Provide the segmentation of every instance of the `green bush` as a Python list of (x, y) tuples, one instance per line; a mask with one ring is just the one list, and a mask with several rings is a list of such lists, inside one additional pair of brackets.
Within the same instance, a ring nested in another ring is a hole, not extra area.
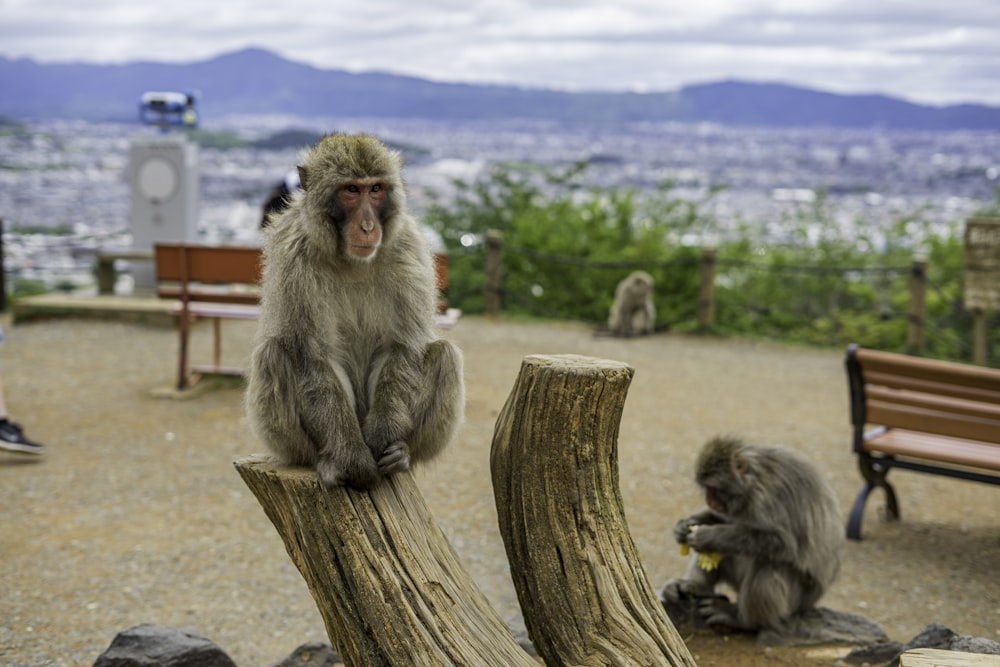
[[(471, 183), (456, 180), (457, 195), (447, 206), (437, 203), (426, 212), (425, 221), (442, 235), (451, 254), (450, 295), (452, 303), (471, 313), (482, 312), (485, 286), (483, 248), (487, 230), (497, 230), (503, 234), (503, 305), (505, 312), (575, 319), (596, 323), (606, 320), (616, 284), (631, 271), (640, 267), (653, 275), (660, 323), (691, 318), (696, 301), (698, 275), (687, 266), (696, 261), (698, 249), (667, 245), (663, 240), (676, 232), (676, 222), (683, 217), (685, 225), (699, 218), (686, 208), (670, 209), (654, 198), (652, 205), (661, 207), (657, 216), (638, 207), (636, 191), (603, 189), (585, 185), (583, 177), (587, 164), (580, 163), (560, 171), (513, 165), (495, 168), (486, 179)], [(476, 251), (466, 249), (471, 240)]]
[[(701, 246), (711, 242), (717, 246), (716, 279), (716, 330), (723, 334), (840, 347), (852, 342), (881, 349), (906, 351), (912, 260), (918, 254), (928, 258), (926, 354), (938, 358), (967, 359), (971, 356), (972, 318), (962, 307), (963, 241), (959, 222), (944, 231), (935, 228), (923, 209), (898, 214), (891, 225), (876, 225), (862, 218), (845, 225), (822, 192), (813, 203), (799, 207), (780, 221), (787, 233), (781, 244), (765, 239), (746, 221), (735, 231), (720, 230), (717, 221), (703, 210), (716, 191), (694, 202), (676, 197), (669, 182), (650, 194), (587, 185), (585, 162), (559, 170), (527, 165), (498, 166), (476, 182), (455, 181), (457, 195), (446, 204), (437, 202), (428, 209), (424, 220), (441, 234), (451, 255), (449, 301), (469, 313), (483, 312), (485, 284), (485, 235), (490, 229), (503, 233), (502, 309), (506, 312), (603, 324), (612, 303), (615, 285), (632, 270), (643, 269), (654, 276), (658, 324), (696, 330)], [(993, 326), (993, 350), (1000, 344), (1000, 332)]]
[(17, 279), (14, 284), (13, 289), (13, 294), (14, 298), (27, 297), (39, 295), (47, 293), (51, 290), (43, 280), (37, 279)]

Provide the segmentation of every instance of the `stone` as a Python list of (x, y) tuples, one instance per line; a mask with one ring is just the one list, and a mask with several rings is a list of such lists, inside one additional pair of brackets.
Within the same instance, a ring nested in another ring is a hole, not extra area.
[(1000, 655), (1000, 642), (988, 639), (959, 635), (947, 627), (934, 621), (912, 639), (904, 645), (897, 642), (886, 642), (854, 650), (841, 661), (843, 664), (858, 665), (884, 665), (888, 667), (898, 667), (900, 655), (906, 651), (921, 648), (939, 649), (977, 654)]
[(152, 624), (140, 624), (119, 633), (105, 652), (98, 657), (93, 667), (237, 667), (224, 651), (207, 639), (191, 632)]

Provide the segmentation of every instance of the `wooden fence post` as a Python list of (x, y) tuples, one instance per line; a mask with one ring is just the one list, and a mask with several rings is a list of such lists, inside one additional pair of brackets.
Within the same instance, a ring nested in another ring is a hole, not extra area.
[(464, 665), (538, 667), (537, 663), (516, 643), (509, 629), (470, 577), (433, 518), (409, 471), (393, 475), (368, 492), (323, 487), (313, 469), (280, 467), (267, 457), (253, 456), (235, 462), (236, 469), (256, 497), (284, 541), (288, 553), (304, 577), (323, 618), (330, 639), (348, 667), (390, 666), (441, 667)]
[(989, 342), (987, 321), (987, 317), (985, 311), (977, 308), (973, 310), (973, 362), (978, 365), (985, 366), (987, 363)]
[(625, 396), (634, 371), (624, 363), (570, 355), (546, 356), (525, 356), (518, 379), (497, 420), (491, 453), (491, 470), (499, 523), (525, 623), (535, 648), (548, 667), (577, 665), (688, 666), (695, 664), (646, 577), (625, 521), (618, 481), (617, 438)]
[(502, 244), (502, 233), (497, 230), (488, 230), (486, 238), (486, 250), (485, 269), (486, 277), (485, 314), (492, 316), (499, 314), (501, 305)]
[(920, 355), (924, 354), (925, 339), (927, 268), (927, 258), (918, 255), (913, 257), (911, 266), (910, 281), (910, 305), (908, 321), (907, 352), (913, 355)]
[(700, 285), (698, 305), (698, 323), (700, 329), (711, 329), (715, 323), (715, 293), (714, 286), (717, 248), (709, 246), (702, 249), (700, 268)]

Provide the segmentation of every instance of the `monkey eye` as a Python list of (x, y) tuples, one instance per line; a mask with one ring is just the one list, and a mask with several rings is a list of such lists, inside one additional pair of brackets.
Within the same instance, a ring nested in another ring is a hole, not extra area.
[(378, 183), (372, 186), (370, 191), (373, 192), (380, 192), (383, 188), (382, 184)]
[(355, 184), (350, 184), (346, 186), (346, 190), (349, 192), (354, 193), (359, 193), (360, 191), (359, 187)]

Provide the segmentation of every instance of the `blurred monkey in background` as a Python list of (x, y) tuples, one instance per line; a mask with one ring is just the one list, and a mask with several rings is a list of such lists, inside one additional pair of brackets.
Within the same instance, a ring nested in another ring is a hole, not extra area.
[(650, 334), (654, 329), (656, 313), (652, 297), (653, 287), (653, 277), (643, 271), (634, 271), (617, 285), (613, 304), (608, 319), (608, 327), (613, 335), (626, 336)]

